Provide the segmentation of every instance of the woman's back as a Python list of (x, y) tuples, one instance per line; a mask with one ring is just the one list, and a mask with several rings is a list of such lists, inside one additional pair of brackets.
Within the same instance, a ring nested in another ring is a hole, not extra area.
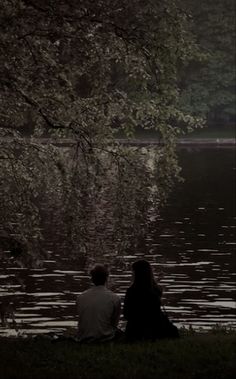
[(161, 309), (161, 291), (153, 279), (151, 268), (148, 262), (144, 261), (139, 261), (134, 263), (133, 267), (134, 273), (134, 282), (128, 290), (127, 290), (124, 302), (124, 316), (127, 321), (126, 332), (127, 339), (131, 341), (137, 340), (154, 339), (158, 336), (158, 320), (160, 319)]

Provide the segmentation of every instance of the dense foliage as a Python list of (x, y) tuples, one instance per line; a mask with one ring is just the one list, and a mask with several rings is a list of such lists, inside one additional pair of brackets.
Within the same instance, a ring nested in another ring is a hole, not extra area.
[[(27, 261), (40, 256), (40, 250), (46, 252), (42, 242), (46, 232), (52, 235), (56, 231), (75, 254), (90, 253), (96, 248), (105, 251), (119, 252), (127, 246), (137, 246), (137, 237), (145, 233), (146, 222), (149, 212), (164, 199), (178, 173), (174, 146), (175, 138), (181, 131), (179, 125), (191, 128), (199, 121), (183, 113), (178, 105), (177, 69), (190, 59), (195, 48), (190, 38), (187, 14), (181, 9), (179, 0), (149, 0), (145, 2), (138, 0), (100, 0), (96, 2), (89, 0), (3, 0), (1, 4), (0, 23), (1, 40), (0, 45), (0, 108), (0, 124), (1, 148), (0, 159), (1, 223), (0, 228), (3, 241), (14, 240), (23, 247), (7, 248), (19, 258), (24, 256)], [(138, 151), (125, 149), (114, 141), (114, 135), (119, 129), (130, 135), (136, 126), (156, 129), (162, 143), (149, 166)], [(70, 139), (73, 146), (69, 149), (61, 149), (48, 142), (40, 143), (38, 137), (65, 138)], [(109, 212), (105, 211), (104, 203), (109, 203)], [(25, 134), (32, 138), (24, 139)]]
[(235, 21), (235, 2), (232, 0), (210, 0), (206, 1), (202, 0), (196, 2), (192, 0), (184, 0), (186, 10), (191, 14), (192, 20), (190, 24), (191, 30), (201, 52), (201, 59), (193, 59), (187, 65), (182, 73), (180, 86), (182, 90), (180, 100), (182, 108), (186, 111), (199, 116), (206, 117), (209, 125), (213, 124), (225, 124), (227, 126), (235, 121), (235, 115), (236, 111), (235, 104)]

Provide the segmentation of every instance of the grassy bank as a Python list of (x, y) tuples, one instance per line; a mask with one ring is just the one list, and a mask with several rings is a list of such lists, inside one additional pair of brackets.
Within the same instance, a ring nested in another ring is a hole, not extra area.
[(92, 346), (83, 346), (68, 340), (55, 342), (45, 339), (0, 339), (0, 379), (33, 379), (61, 378), (98, 379), (127, 378), (131, 379), (140, 378), (147, 379), (151, 378), (176, 379), (234, 379), (236, 372), (236, 343), (235, 334), (214, 334), (186, 336), (176, 341), (161, 341), (154, 343), (149, 343), (133, 345), (123, 344), (112, 344)]

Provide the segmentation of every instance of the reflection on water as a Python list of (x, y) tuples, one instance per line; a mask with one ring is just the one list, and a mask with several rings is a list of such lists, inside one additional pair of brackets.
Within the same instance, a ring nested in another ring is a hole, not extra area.
[[(214, 324), (227, 324), (236, 325), (235, 316), (235, 199), (234, 195), (235, 185), (233, 174), (235, 167), (234, 151), (230, 149), (204, 150), (198, 151), (180, 151), (180, 159), (183, 170), (184, 183), (178, 185), (170, 198), (167, 206), (160, 215), (150, 215), (147, 238), (141, 243), (139, 251), (126, 251), (124, 255), (100, 256), (97, 251), (97, 261), (110, 263), (111, 271), (109, 286), (123, 298), (131, 279), (130, 265), (138, 258), (144, 258), (149, 260), (164, 291), (163, 302), (172, 319), (179, 325), (208, 328)], [(6, 297), (14, 302), (16, 309), (16, 321), (20, 330), (29, 333), (43, 333), (51, 331), (62, 332), (66, 327), (76, 327), (76, 310), (75, 297), (90, 285), (87, 263), (79, 264), (75, 261), (69, 261), (65, 253), (60, 255), (53, 253), (53, 247), (60, 242), (56, 238), (54, 242), (50, 241), (48, 249), (48, 258), (41, 269), (29, 269), (7, 266), (5, 261), (1, 262), (0, 275), (0, 297)], [(0, 327), (0, 334), (7, 332), (6, 328)]]

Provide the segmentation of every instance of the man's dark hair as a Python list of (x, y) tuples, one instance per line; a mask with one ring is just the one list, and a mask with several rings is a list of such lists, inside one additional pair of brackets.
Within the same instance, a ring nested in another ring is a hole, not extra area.
[(103, 265), (99, 264), (98, 264), (93, 267), (93, 268), (90, 272), (92, 279), (93, 283), (97, 286), (99, 285), (103, 285), (106, 283), (109, 273), (107, 267)]

